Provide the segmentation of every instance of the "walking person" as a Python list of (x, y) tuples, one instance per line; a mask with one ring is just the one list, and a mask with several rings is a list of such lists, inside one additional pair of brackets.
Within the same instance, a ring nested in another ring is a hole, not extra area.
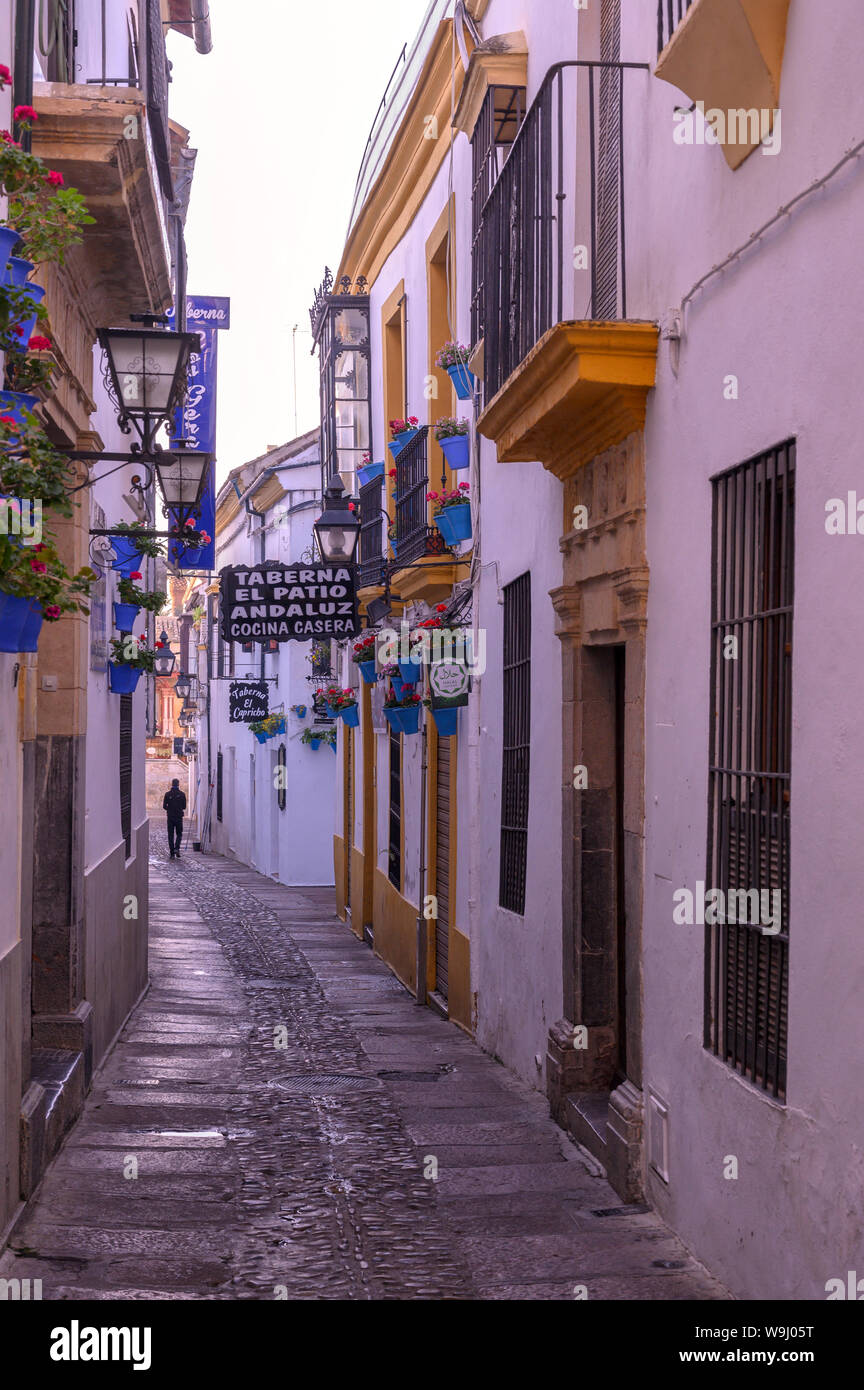
[(170, 858), (180, 857), (180, 846), (182, 841), (183, 827), (183, 817), (187, 802), (185, 794), (180, 790), (179, 779), (174, 778), (170, 790), (164, 795), (163, 806), (167, 814), (167, 826)]

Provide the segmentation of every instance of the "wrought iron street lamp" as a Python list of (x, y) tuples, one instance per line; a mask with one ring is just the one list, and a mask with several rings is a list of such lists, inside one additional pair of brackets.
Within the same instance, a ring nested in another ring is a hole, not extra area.
[(167, 632), (163, 628), (159, 640), (162, 645), (158, 650), (154, 662), (155, 674), (159, 676), (171, 676), (177, 657), (170, 647)]
[(334, 475), (324, 495), (324, 510), (314, 526), (320, 553), (325, 562), (348, 564), (353, 562), (361, 526), (359, 518), (350, 505), (338, 475)]
[(155, 453), (154, 465), (166, 508), (169, 513), (175, 514), (177, 527), (184, 527), (198, 507), (205, 490), (213, 455), (172, 445), (170, 453)]
[(117, 404), (120, 428), (127, 434), (133, 425), (140, 437), (142, 453), (149, 454), (154, 451), (157, 433), (182, 403), (186, 389), (190, 355), (200, 351), (200, 337), (193, 333), (177, 333), (156, 324), (152, 318), (143, 315), (141, 327), (100, 330), (98, 337), (107, 359), (108, 384)]
[(177, 696), (185, 700), (188, 699), (191, 687), (191, 681), (189, 676), (181, 672), (178, 676), (175, 682), (175, 691)]

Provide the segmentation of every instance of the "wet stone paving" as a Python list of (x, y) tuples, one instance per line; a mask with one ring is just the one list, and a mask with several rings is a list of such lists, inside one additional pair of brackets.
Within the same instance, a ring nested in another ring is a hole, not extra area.
[(551, 1299), (708, 1300), (728, 1297), (656, 1216), (642, 1207), (624, 1207), (591, 1162), (550, 1120), (546, 1103), (450, 1023), (419, 1007), (383, 963), (335, 917), (333, 889), (290, 889), (230, 860), (191, 852), (172, 862), (154, 831), (151, 862), (150, 987), (94, 1082), (84, 1110), (0, 1258), (0, 1277), (42, 1279), (42, 1299)]

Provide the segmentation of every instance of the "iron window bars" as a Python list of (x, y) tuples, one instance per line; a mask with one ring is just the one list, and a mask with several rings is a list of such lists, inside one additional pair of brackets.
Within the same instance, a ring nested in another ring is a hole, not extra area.
[(695, 0), (658, 0), (658, 56), (663, 50), (688, 12)]
[(503, 644), (503, 738), (499, 901), (501, 907), (521, 915), (525, 909), (529, 804), (531, 692), (531, 584), (529, 572), (504, 587)]
[(482, 335), (480, 329), (480, 297), (481, 275), (480, 236), (482, 228), (482, 212), (499, 177), (504, 160), (518, 133), (524, 119), (526, 99), (525, 87), (493, 86), (487, 92), (472, 139), (473, 182), (472, 187), (472, 294), (471, 309), (472, 343), (477, 344)]
[(427, 523), (428, 510), (427, 495), (429, 488), (428, 452), (427, 447), (429, 427), (423, 425), (396, 458), (395, 512), (396, 566), (408, 565), (427, 555), (443, 554), (447, 551), (444, 540), (437, 528)]
[(753, 889), (772, 911), (779, 891), (780, 919), (766, 933), (761, 909), (754, 924), (739, 919), (754, 912), (725, 909), (716, 925), (706, 926), (705, 959), (704, 1046), (773, 1097), (786, 1098), (790, 850), (791, 678), (794, 575), (794, 509), (795, 443), (791, 440), (728, 471), (713, 481), (711, 717), (706, 887), (749, 893), (751, 910)]
[(359, 503), (361, 526), (358, 548), (357, 569), (357, 582), (359, 588), (383, 583), (384, 573), (384, 541), (383, 532), (384, 514), (382, 505), (383, 489), (383, 477), (378, 477), (361, 487), (359, 494)]
[[(551, 326), (566, 319), (625, 319), (627, 306), (623, 128), (624, 76), (627, 70), (650, 71), (648, 64), (571, 60), (551, 67), (518, 132), (494, 186), (474, 219), (476, 250), (474, 332), (485, 344), (485, 398), (492, 398)], [(585, 247), (586, 269), (578, 265), (579, 247)]]

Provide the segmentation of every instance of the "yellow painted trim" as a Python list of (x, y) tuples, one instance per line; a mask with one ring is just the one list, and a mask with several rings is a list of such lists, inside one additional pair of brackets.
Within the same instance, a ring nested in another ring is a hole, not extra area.
[(392, 590), (399, 593), (402, 603), (422, 599), (429, 603), (440, 602), (449, 597), (455, 584), (468, 577), (470, 570), (470, 563), (467, 559), (458, 561), (445, 557), (440, 559), (430, 556), (424, 559), (422, 568), (407, 568), (394, 572), (391, 581)]
[(391, 884), (387, 875), (376, 866), (374, 880), (374, 954), (384, 960), (393, 972), (412, 993), (416, 993), (416, 928), (417, 908), (402, 896)]
[(696, 0), (658, 59), (655, 75), (704, 105), (705, 113), (715, 110), (724, 114), (724, 126), (716, 132), (727, 163), (734, 171), (759, 146), (766, 132), (761, 129), (759, 141), (736, 140), (740, 132), (736, 113), (735, 143), (729, 142), (728, 112), (770, 112), (769, 129), (773, 127), (773, 111), (779, 107), (782, 67), (790, 0)]
[(337, 915), (342, 921), (346, 920), (344, 893), (345, 885), (345, 845), (342, 836), (333, 835), (334, 853), (334, 878)]
[[(382, 367), (384, 398), (384, 417), (385, 439), (389, 440), (389, 420), (397, 418), (405, 418), (407, 387), (405, 371), (405, 346), (406, 338), (405, 287), (404, 279), (399, 281), (382, 305), (381, 315)], [(388, 475), (393, 462), (389, 449), (385, 447), (384, 503), (390, 523), (396, 514), (393, 503), (394, 485)]]
[(477, 423), (480, 433), (497, 444), (499, 462), (539, 460), (560, 479), (568, 478), (598, 453), (623, 441), (630, 433), (644, 429), (647, 392), (654, 386), (659, 332), (654, 323), (624, 321), (616, 322), (568, 322), (556, 324), (541, 339), (486, 408)]
[[(336, 279), (348, 274), (353, 281), (362, 273), (373, 286), (390, 255), (403, 238), (422, 205), (437, 173), (449, 152), (453, 51), (452, 19), (442, 20), (433, 39), (422, 70), (382, 169), (350, 231)], [(464, 73), (459, 48), (456, 44), (456, 98), (460, 96)], [(429, 138), (429, 132), (437, 127), (437, 138)], [(465, 39), (471, 47), (470, 35)]]
[[(456, 485), (453, 471), (446, 462), (442, 449), (434, 437), (434, 424), (443, 416), (455, 417), (458, 413), (455, 389), (447, 372), (435, 364), (436, 354), (451, 337), (450, 325), (456, 323), (457, 303), (456, 264), (452, 251), (455, 244), (455, 195), (451, 195), (425, 243), (427, 299), (427, 373), (437, 383), (438, 397), (428, 401), (429, 436), (427, 441), (428, 469), (431, 490), (437, 490), (442, 473), (446, 476), (446, 488), (452, 488)], [(427, 521), (431, 522), (432, 503), (427, 503)], [(449, 295), (448, 290), (448, 264), (449, 268)]]

